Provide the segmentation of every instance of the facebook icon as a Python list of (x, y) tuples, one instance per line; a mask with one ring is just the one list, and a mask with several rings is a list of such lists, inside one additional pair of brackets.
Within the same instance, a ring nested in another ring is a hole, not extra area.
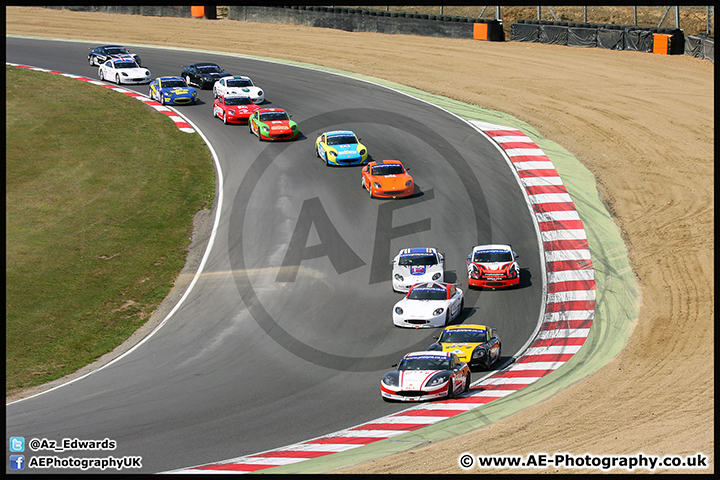
[(24, 470), (24, 466), (25, 460), (24, 455), (11, 455), (10, 458), (10, 469), (13, 470)]

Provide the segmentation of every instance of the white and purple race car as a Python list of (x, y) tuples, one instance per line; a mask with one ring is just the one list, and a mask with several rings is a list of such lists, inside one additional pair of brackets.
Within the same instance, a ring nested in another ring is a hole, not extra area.
[(444, 282), (444, 256), (435, 248), (429, 248), (408, 248), (402, 249), (394, 259), (392, 263), (392, 282), (393, 290), (397, 292), (407, 292), (411, 287), (417, 283), (426, 282)]
[(395, 370), (387, 373), (381, 379), (381, 395), (384, 401), (421, 401), (437, 399), (452, 399), (455, 395), (468, 391), (471, 383), (471, 373), (468, 365), (460, 360), (456, 354), (450, 352), (428, 351), (420, 351), (406, 354)]

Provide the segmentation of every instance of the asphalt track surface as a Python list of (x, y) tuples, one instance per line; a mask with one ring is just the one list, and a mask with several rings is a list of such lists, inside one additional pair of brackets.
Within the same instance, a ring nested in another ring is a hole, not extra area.
[[(142, 455), (143, 473), (159, 472), (255, 453), (310, 439), (404, 410), (411, 405), (383, 403), (379, 395), (379, 378), (406, 352), (425, 349), (440, 330), (410, 330), (393, 327), (390, 310), (401, 297), (390, 288), (390, 261), (401, 247), (436, 246), (446, 255), (446, 280), (462, 282), (466, 292), (465, 313), (453, 323), (480, 323), (499, 328), (505, 362), (528, 341), (538, 322), (542, 298), (541, 266), (537, 235), (523, 193), (510, 168), (495, 146), (462, 120), (434, 106), (382, 86), (306, 68), (233, 56), (134, 47), (154, 76), (179, 74), (181, 65), (202, 61), (216, 62), (230, 73), (248, 75), (266, 91), (265, 106), (286, 108), (302, 132), (297, 141), (281, 143), (260, 142), (244, 125), (226, 125), (212, 116), (212, 91), (200, 91), (201, 104), (177, 108), (204, 133), (216, 151), (223, 173), (224, 200), (217, 235), (202, 275), (183, 305), (161, 329), (129, 355), (100, 371), (69, 385), (6, 407), (7, 437), (113, 439), (118, 447), (112, 452), (57, 452), (56, 456)], [(313, 153), (316, 135), (330, 129), (353, 129), (366, 144), (373, 159), (401, 159), (415, 179), (418, 189), (413, 199), (372, 200), (361, 186), (359, 167), (329, 168)], [(505, 291), (468, 291), (465, 258), (474, 244), (511, 243), (521, 259), (521, 288)], [(6, 37), (6, 61), (96, 78), (98, 69), (87, 64), (88, 43), (47, 41)], [(147, 95), (147, 85), (123, 86)], [(474, 372), (474, 381), (486, 373)]]

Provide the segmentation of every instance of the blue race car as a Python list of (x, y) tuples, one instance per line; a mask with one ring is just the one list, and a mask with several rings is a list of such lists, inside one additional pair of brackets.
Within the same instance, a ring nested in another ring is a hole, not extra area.
[(180, 105), (193, 104), (198, 101), (197, 89), (188, 86), (183, 78), (174, 76), (158, 77), (149, 84), (149, 94), (150, 98), (164, 105), (169, 104)]
[(368, 157), (367, 148), (361, 143), (353, 131), (332, 131), (323, 133), (317, 137), (315, 144), (317, 156), (324, 160), (327, 166), (334, 165), (360, 165), (367, 161)]

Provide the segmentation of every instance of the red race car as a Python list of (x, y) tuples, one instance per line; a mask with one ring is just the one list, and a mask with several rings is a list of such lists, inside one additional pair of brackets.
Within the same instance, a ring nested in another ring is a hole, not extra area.
[(224, 124), (231, 123), (246, 123), (251, 115), (260, 108), (254, 104), (249, 96), (228, 95), (215, 98), (213, 106), (213, 115), (223, 120)]
[(382, 160), (369, 162), (362, 170), (362, 187), (368, 190), (370, 197), (389, 198), (398, 198), (411, 196), (414, 192), (414, 183), (413, 178), (409, 175), (401, 162), (397, 160)]

